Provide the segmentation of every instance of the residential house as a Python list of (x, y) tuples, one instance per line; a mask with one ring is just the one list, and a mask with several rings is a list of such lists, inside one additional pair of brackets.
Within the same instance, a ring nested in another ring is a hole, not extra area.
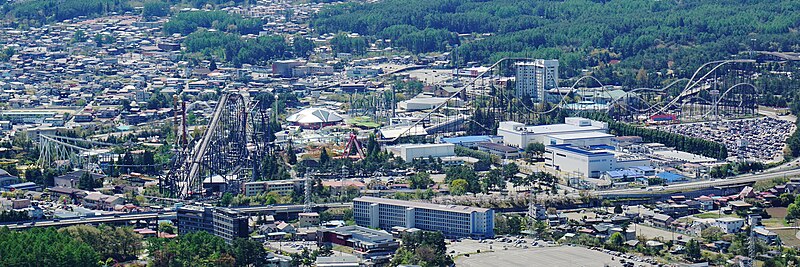
[(740, 232), (742, 227), (744, 226), (745, 220), (740, 218), (728, 217), (727, 217), (717, 219), (713, 224), (713, 226), (719, 227), (722, 231), (729, 234), (736, 233)]
[(777, 242), (778, 240), (778, 236), (776, 233), (766, 229), (766, 228), (761, 227), (757, 227), (753, 229), (753, 231), (755, 236), (763, 241), (768, 244), (773, 244)]
[(663, 227), (667, 227), (671, 225), (674, 220), (671, 216), (664, 214), (654, 214), (650, 219), (651, 223), (656, 226)]

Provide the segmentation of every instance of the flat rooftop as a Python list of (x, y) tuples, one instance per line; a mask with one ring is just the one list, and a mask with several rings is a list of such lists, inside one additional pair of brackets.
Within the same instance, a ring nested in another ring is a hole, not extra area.
[(572, 153), (579, 154), (587, 156), (602, 156), (613, 155), (613, 154), (609, 152), (604, 150), (596, 151), (587, 150), (572, 146), (573, 145), (567, 144), (563, 144), (559, 145), (550, 145), (545, 147), (548, 148), (555, 150), (559, 150)]
[(561, 132), (582, 131), (601, 131), (605, 130), (599, 127), (591, 126), (579, 126), (568, 124), (553, 124), (549, 125), (526, 126), (525, 129), (527, 132), (536, 133), (556, 133)]
[(442, 141), (448, 143), (465, 143), (484, 142), (492, 140), (492, 138), (499, 138), (496, 136), (482, 135), (478, 135), (476, 136), (464, 136), (454, 137), (442, 138)]
[(332, 232), (343, 235), (351, 235), (353, 238), (361, 241), (376, 242), (387, 240), (393, 240), (393, 236), (387, 232), (380, 230), (376, 230), (364, 227), (358, 226), (343, 226), (329, 230)]
[(486, 212), (491, 209), (466, 206), (454, 205), (443, 205), (431, 203), (423, 202), (408, 201), (392, 199), (373, 197), (368, 197), (363, 197), (355, 198), (354, 201), (358, 201), (391, 205), (400, 206), (429, 209), (462, 213), (481, 212)]
[[(553, 138), (564, 140), (577, 140), (582, 139), (603, 138), (607, 138), (614, 137), (614, 135), (609, 134), (601, 132), (590, 131), (588, 132), (571, 133), (563, 134), (558, 134), (548, 135)], [(584, 126), (580, 128), (585, 128)]]
[(660, 151), (655, 151), (652, 153), (658, 155), (677, 160), (693, 163), (710, 163), (718, 161), (712, 158), (686, 152), (675, 150), (662, 150)]

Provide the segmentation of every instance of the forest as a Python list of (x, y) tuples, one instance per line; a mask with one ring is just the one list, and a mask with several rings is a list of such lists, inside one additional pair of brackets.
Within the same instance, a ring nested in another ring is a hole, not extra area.
[[(724, 58), (750, 49), (776, 51), (800, 51), (800, 36), (795, 30), (800, 24), (800, 2), (788, 0), (765, 1), (711, 0), (685, 1), (606, 0), (545, 1), (523, 1), (503, 0), (489, 1), (467, 0), (386, 0), (372, 3), (348, 3), (327, 8), (318, 14), (311, 24), (317, 32), (354, 32), (366, 36), (391, 39), (398, 46), (416, 52), (447, 51), (459, 41), (446, 36), (454, 34), (471, 34), (474, 38), (466, 38), (456, 51), (459, 63), (476, 62), (485, 64), (509, 56), (518, 56), (560, 59), (563, 77), (572, 77), (584, 69), (621, 62), (612, 71), (618, 77), (635, 77), (636, 71), (642, 68), (652, 74), (673, 71), (679, 76), (687, 76), (704, 62)], [(655, 77), (650, 82), (656, 83), (661, 81)]]
[(224, 11), (194, 11), (192, 12), (185, 12), (179, 13), (170, 18), (169, 22), (165, 23), (163, 27), (163, 31), (168, 34), (179, 33), (185, 35), (195, 32), (199, 27), (213, 29), (230, 33), (249, 34), (258, 34), (264, 23), (258, 19), (245, 19), (240, 16), (230, 14)]
[[(209, 31), (202, 29), (188, 35), (183, 43), (188, 53), (200, 53), (207, 56), (214, 56), (225, 60), (237, 66), (241, 66), (241, 64), (265, 64), (270, 60), (290, 57), (293, 54), (303, 55), (307, 52), (306, 48), (290, 46), (283, 37), (278, 35), (260, 36), (256, 38), (243, 38), (236, 34), (227, 33), (218, 31)], [(297, 47), (298, 51), (292, 51)]]
[[(6, 227), (0, 228), (0, 266), (114, 266), (115, 263), (136, 260), (146, 249), (148, 256), (148, 266), (262, 266), (266, 264), (266, 252), (261, 243), (247, 239), (235, 239), (229, 245), (221, 238), (205, 232), (189, 233), (173, 239), (155, 238), (146, 239), (128, 227), (78, 225), (59, 229), (51, 228), (36, 228), (25, 231), (12, 231)], [(168, 224), (159, 226), (159, 231), (174, 232), (174, 227)], [(293, 262), (303, 260), (299, 255), (292, 255)]]
[(35, 25), (40, 25), (51, 22), (63, 21), (63, 20), (76, 18), (80, 16), (92, 16), (106, 13), (132, 11), (133, 9), (127, 0), (32, 0), (30, 1), (20, 1), (8, 2), (0, 6), (3, 13), (17, 20), (17, 22)]

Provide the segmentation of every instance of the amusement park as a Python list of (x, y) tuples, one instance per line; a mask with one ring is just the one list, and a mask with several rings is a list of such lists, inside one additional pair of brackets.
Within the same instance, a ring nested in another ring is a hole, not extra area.
[[(323, 158), (359, 162), (375, 151), (400, 151), (391, 147), (409, 143), (447, 143), (442, 140), (473, 136), (501, 136), (502, 141), (483, 150), (507, 160), (515, 158), (502, 153), (517, 154), (533, 142), (547, 144), (546, 154), (553, 153), (549, 146), (568, 145), (582, 153), (610, 152), (618, 163), (597, 170), (561, 168), (552, 158), (537, 169), (547, 169), (566, 180), (582, 180), (578, 184), (586, 186), (584, 179), (598, 179), (609, 171), (622, 171), (638, 165), (670, 170), (686, 177), (708, 177), (714, 168), (731, 162), (752, 161), (762, 164), (781, 162), (785, 141), (795, 128), (792, 116), (766, 115), (759, 106), (760, 90), (754, 83), (759, 62), (747, 59), (713, 61), (703, 64), (688, 78), (676, 78), (659, 88), (632, 88), (622, 85), (605, 85), (591, 74), (559, 80), (558, 61), (527, 58), (504, 58), (487, 67), (445, 70), (413, 66), (398, 68), (373, 77), (352, 80), (345, 84), (295, 91), (293, 97), (301, 96), (305, 104), (290, 106), (276, 94), (237, 90), (223, 91), (205, 125), (188, 125), (186, 116), (195, 115), (177, 95), (174, 100), (176, 108), (160, 122), (169, 125), (169, 134), (175, 137), (169, 147), (171, 158), (167, 164), (120, 164), (119, 155), (113, 153), (115, 145), (98, 140), (85, 140), (47, 134), (39, 134), (40, 163), (43, 167), (68, 166), (101, 172), (114, 168), (150, 168), (164, 171), (155, 176), (161, 195), (179, 198), (218, 196), (225, 192), (241, 193), (246, 184), (277, 175), (296, 178), (327, 175), (340, 180), (396, 172), (385, 168), (360, 169), (349, 162), (332, 171), (318, 167)], [(678, 134), (688, 142), (646, 137), (636, 143), (624, 142), (626, 135), (642, 135), (618, 125), (634, 126), (654, 131)], [(463, 162), (463, 154), (424, 147), (420, 155), (405, 159), (426, 158)], [(602, 126), (589, 130), (578, 124), (559, 130), (531, 130), (537, 127), (562, 123), (580, 117), (592, 119), (590, 124)], [(512, 141), (501, 132), (503, 122), (513, 122), (528, 127), (511, 135), (523, 136), (524, 141)], [(721, 145), (686, 151), (685, 142), (705, 143)], [(592, 181), (592, 188), (602, 188), (620, 181)], [(679, 164), (703, 165), (689, 168)], [(621, 163), (632, 157), (634, 163)], [(407, 157), (402, 152), (394, 157)], [(525, 135), (547, 136), (530, 138)]]

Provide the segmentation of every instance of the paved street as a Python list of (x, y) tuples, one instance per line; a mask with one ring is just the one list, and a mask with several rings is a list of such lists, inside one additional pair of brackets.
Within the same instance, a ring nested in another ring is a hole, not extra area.
[[(512, 250), (484, 253), (472, 255), (468, 257), (461, 256), (455, 261), (457, 266), (475, 267), (494, 266), (545, 266), (549, 267), (562, 266), (569, 266), (573, 267), (590, 266), (623, 266), (619, 261), (620, 257), (616, 257), (603, 252), (580, 247), (561, 246), (559, 247), (543, 247), (531, 248), (523, 252)], [(637, 266), (650, 266), (650, 265), (638, 262)]]

